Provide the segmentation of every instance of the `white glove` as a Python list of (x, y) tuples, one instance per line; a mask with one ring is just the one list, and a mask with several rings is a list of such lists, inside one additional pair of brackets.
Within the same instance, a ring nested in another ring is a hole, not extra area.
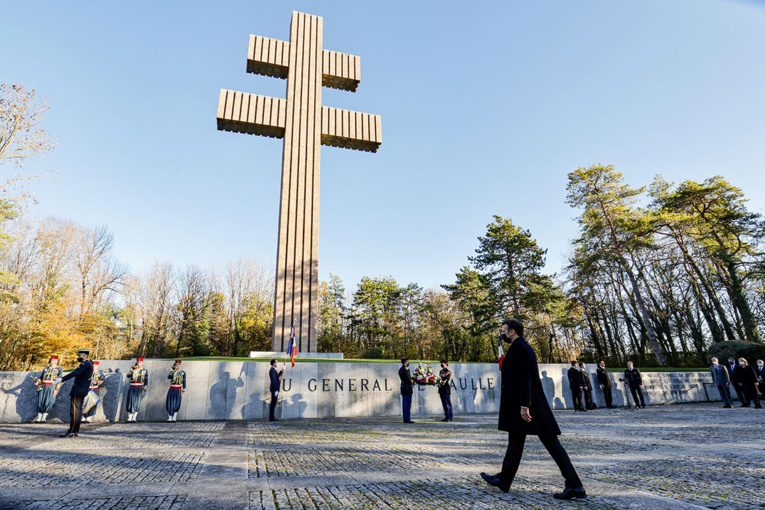
[(54, 379), (54, 384), (60, 384), (62, 382), (62, 378), (61, 377)]
[(276, 391), (274, 394), (275, 397), (278, 397), (279, 391)]

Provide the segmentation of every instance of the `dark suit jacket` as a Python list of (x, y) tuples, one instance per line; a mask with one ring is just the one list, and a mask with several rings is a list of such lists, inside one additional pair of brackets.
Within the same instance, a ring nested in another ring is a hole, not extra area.
[(78, 368), (63, 377), (62, 382), (66, 381), (70, 379), (74, 379), (73, 385), (69, 396), (83, 396), (88, 394), (91, 379), (93, 372), (93, 364), (88, 360), (85, 361), (81, 362)]
[(278, 371), (272, 366), (269, 371), (270, 383), (270, 392), (274, 392), (279, 391), (280, 385), (279, 371)]
[(576, 368), (572, 367), (568, 369), (568, 374), (569, 385), (572, 390), (577, 390), (581, 388), (584, 384), (580, 371)]
[(611, 380), (609, 376), (607, 368), (597, 367), (596, 373), (599, 384), (604, 386), (604, 388), (611, 388), (612, 384)]
[(587, 392), (592, 390), (592, 386), (589, 374), (583, 370), (579, 370), (582, 378), (582, 386), (587, 388)]
[(624, 373), (624, 378), (628, 385), (630, 389), (636, 389), (642, 385), (642, 377), (638, 369), (633, 367), (632, 369), (626, 369)]
[[(503, 361), (501, 383), (501, 396), (498, 429), (515, 434), (546, 435), (560, 435), (560, 430), (545, 396), (539, 375), (536, 355), (532, 347), (522, 338), (518, 338), (510, 345)], [(521, 406), (528, 407), (532, 419), (530, 423), (523, 421), (520, 415)]]
[(413, 394), (413, 388), (410, 370), (402, 365), (398, 373), (401, 381), (400, 390), (402, 396), (411, 395)]
[(715, 385), (724, 385), (727, 383), (731, 382), (728, 370), (725, 366), (718, 364), (717, 366), (713, 365), (710, 366), (710, 372), (712, 376)]
[(765, 367), (761, 368), (760, 368), (756, 366), (753, 367), (758, 378), (763, 380), (764, 383), (765, 381)]

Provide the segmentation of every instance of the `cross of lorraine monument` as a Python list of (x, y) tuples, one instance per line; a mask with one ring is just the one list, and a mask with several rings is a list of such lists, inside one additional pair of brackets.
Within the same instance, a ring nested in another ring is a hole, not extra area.
[(382, 141), (380, 116), (323, 106), (321, 100), (322, 86), (355, 92), (360, 81), (360, 57), (323, 49), (323, 18), (293, 11), (290, 28), (290, 42), (252, 35), (249, 40), (246, 72), (286, 79), (286, 99), (276, 98), (227, 90), (220, 91), (217, 115), (217, 129), (284, 139), (283, 153), (274, 316), (273, 351), (286, 350), (293, 326), (299, 352), (317, 352), (319, 186), (321, 145), (376, 152)]

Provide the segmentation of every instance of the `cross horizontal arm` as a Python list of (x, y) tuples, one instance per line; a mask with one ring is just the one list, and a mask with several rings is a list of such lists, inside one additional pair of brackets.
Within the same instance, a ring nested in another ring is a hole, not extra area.
[[(282, 99), (221, 89), (220, 93), (217, 117), (217, 126), (218, 130), (280, 138), (284, 138), (287, 109), (287, 101)], [(371, 152), (376, 152), (382, 142), (381, 119), (379, 115), (351, 111), (322, 105), (321, 112), (322, 126), (321, 131), (321, 144), (331, 146)]]
[[(247, 71), (249, 73), (286, 79), (288, 75), (290, 43), (285, 41), (254, 35), (250, 35), (248, 48)], [(355, 92), (360, 82), (360, 57), (325, 49), (322, 52), (322, 85), (326, 87)]]
[(221, 89), (220, 93), (217, 117), (217, 129), (220, 130), (259, 135), (277, 138), (284, 138), (286, 119), (286, 100), (282, 99)]

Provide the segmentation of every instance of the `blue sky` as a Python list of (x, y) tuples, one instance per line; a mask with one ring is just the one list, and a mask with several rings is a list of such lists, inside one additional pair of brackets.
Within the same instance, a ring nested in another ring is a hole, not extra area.
[(765, 214), (765, 3), (739, 0), (416, 2), (313, 1), (185, 2), (14, 2), (4, 5), (0, 25), (0, 82), (24, 84), (46, 95), (51, 109), (47, 127), (60, 144), (53, 154), (28, 166), (30, 171), (59, 170), (55, 180), (33, 185), (40, 204), (28, 208), (31, 215), (64, 217), (87, 225), (105, 224), (115, 233), (117, 254), (138, 273), (156, 259), (207, 266), (241, 258), (275, 261), (282, 141), (217, 131), (215, 120), (219, 88), (284, 97), (285, 81), (245, 73), (248, 34), (288, 39), (291, 10), (324, 16), (324, 48), (361, 55), (362, 81), (357, 93), (323, 89), (323, 104), (382, 115), (383, 146), (374, 154), (324, 147), (322, 151), (320, 247), (320, 278), (337, 273), (351, 291), (362, 276), (392, 275), (402, 284), (414, 281), (427, 288), (452, 281), (496, 213), (527, 229), (548, 252), (548, 272), (560, 270), (576, 232), (575, 212), (564, 203), (567, 173), (583, 165), (614, 164), (635, 187), (648, 184), (657, 172), (673, 182), (721, 174), (746, 191), (752, 209)]

